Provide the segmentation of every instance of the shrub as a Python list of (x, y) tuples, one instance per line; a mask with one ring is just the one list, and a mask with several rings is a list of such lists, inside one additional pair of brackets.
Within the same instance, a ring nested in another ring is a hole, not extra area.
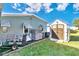
[(70, 30), (70, 33), (77, 33), (77, 30)]

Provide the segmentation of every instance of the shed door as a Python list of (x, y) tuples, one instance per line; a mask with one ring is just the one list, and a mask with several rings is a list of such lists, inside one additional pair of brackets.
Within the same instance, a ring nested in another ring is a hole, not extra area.
[(63, 38), (64, 40), (64, 25), (62, 24), (54, 24), (52, 27), (53, 30), (58, 37), (58, 38), (62, 40)]

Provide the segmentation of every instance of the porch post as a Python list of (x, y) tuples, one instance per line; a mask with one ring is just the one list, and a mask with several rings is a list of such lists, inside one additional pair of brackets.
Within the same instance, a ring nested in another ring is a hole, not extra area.
[(30, 31), (29, 33), (30, 29), (29, 27), (28, 30), (28, 34), (30, 34)]
[(24, 23), (22, 27), (23, 27), (23, 35), (24, 33)]

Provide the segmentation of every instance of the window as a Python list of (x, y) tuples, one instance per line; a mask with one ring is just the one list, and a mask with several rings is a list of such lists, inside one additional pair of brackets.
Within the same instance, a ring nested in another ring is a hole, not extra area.
[(1, 20), (0, 28), (1, 32), (7, 32), (9, 27), (11, 26), (8, 20)]
[(38, 26), (38, 31), (41, 32), (43, 31), (43, 26), (41, 25)]
[(55, 23), (52, 27), (52, 28), (56, 28), (57, 26)]
[(7, 32), (8, 30), (8, 28), (6, 27), (2, 27), (3, 32)]
[(7, 32), (8, 31), (8, 27), (0, 27), (0, 32)]
[(8, 27), (2, 27), (2, 32), (7, 32), (8, 31)]
[(64, 24), (58, 24), (58, 28), (64, 28)]

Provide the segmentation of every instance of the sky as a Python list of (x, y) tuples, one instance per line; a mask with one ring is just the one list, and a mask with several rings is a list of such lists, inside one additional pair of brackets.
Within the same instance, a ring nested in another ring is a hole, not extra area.
[(61, 20), (68, 24), (69, 25), (73, 26), (71, 25), (73, 25), (73, 21), (77, 18), (79, 18), (79, 4), (77, 3), (4, 3), (2, 13), (16, 13), (29, 14), (34, 14), (40, 17), (41, 18), (42, 18), (49, 22), (49, 24), (50, 24), (57, 19)]

